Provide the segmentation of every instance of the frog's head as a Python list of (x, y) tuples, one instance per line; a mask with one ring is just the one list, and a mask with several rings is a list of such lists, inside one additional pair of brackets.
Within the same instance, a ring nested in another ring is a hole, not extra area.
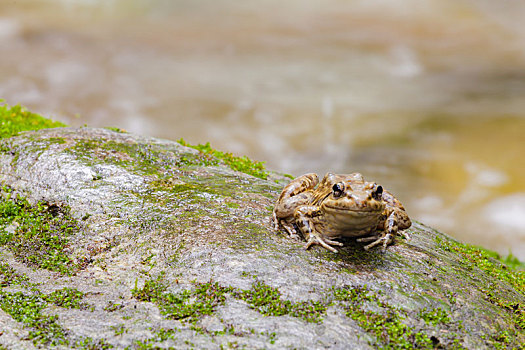
[(335, 211), (347, 210), (363, 212), (381, 212), (384, 208), (384, 203), (382, 199), (383, 190), (382, 186), (372, 182), (361, 182), (341, 181), (334, 184), (331, 192), (322, 203), (327, 210), (337, 210)]
[(324, 214), (338, 221), (342, 224), (364, 224), (369, 224), (378, 220), (385, 207), (385, 203), (382, 198), (383, 194), (383, 187), (374, 182), (366, 182), (360, 174), (352, 174), (347, 176), (335, 175), (331, 178), (327, 178), (326, 186), (331, 189), (324, 199), (321, 204), (321, 210)]

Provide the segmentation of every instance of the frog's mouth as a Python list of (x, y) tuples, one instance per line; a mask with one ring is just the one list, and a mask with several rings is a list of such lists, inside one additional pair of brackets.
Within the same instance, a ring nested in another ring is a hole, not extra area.
[(343, 208), (324, 205), (323, 209), (324, 213), (322, 221), (323, 221), (326, 229), (334, 231), (337, 234), (341, 233), (337, 231), (359, 232), (363, 233), (368, 232), (377, 226), (377, 223), (381, 215), (381, 210), (368, 207), (360, 208)]
[(377, 214), (381, 212), (381, 208), (373, 208), (369, 207), (361, 208), (344, 208), (325, 205), (324, 204), (324, 209), (328, 212), (332, 213), (336, 213), (339, 215), (343, 215), (347, 214), (348, 216), (363, 215), (363, 216), (373, 214)]

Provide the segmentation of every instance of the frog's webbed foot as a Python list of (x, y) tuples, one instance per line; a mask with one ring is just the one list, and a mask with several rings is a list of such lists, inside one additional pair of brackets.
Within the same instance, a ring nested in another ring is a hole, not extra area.
[(365, 242), (374, 241), (363, 248), (366, 250), (368, 250), (380, 244), (382, 244), (382, 252), (386, 251), (387, 246), (392, 243), (394, 242), (394, 237), (392, 234), (388, 233), (383, 236), (373, 236), (361, 238), (357, 239), (357, 242)]
[(306, 251), (314, 245), (320, 245), (326, 249), (335, 253), (339, 252), (333, 247), (332, 246), (334, 245), (339, 246), (343, 246), (343, 243), (336, 241), (331, 240), (323, 237), (316, 232), (315, 231), (310, 233), (309, 237), (305, 246)]
[(285, 222), (282, 222), (281, 224), (290, 237), (294, 239), (300, 240), (301, 238), (300, 234), (298, 233), (296, 228), (293, 224)]

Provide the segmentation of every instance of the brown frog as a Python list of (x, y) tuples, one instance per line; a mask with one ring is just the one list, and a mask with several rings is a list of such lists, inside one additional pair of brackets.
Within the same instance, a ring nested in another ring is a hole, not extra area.
[(312, 245), (319, 245), (333, 252), (338, 252), (333, 246), (342, 246), (342, 243), (334, 240), (345, 237), (361, 237), (356, 241), (363, 242), (374, 241), (364, 247), (365, 251), (381, 243), (384, 251), (389, 244), (393, 243), (398, 232), (409, 239), (408, 233), (400, 231), (411, 226), (411, 222), (402, 204), (390, 193), (374, 182), (366, 182), (360, 173), (354, 173), (346, 175), (326, 174), (320, 184), (317, 174), (311, 173), (300, 176), (290, 182), (283, 190), (275, 206), (273, 213), (273, 221), (275, 229), (279, 230), (282, 225), (291, 237), (299, 237), (298, 230), (307, 241), (305, 249), (309, 249)]

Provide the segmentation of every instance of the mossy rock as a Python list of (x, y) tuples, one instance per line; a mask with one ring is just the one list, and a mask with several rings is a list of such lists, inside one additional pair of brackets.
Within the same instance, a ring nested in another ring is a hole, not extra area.
[(336, 348), (370, 349), (375, 348), (518, 348), (525, 343), (525, 275), (498, 261), (491, 253), (460, 243), (417, 222), (410, 228), (411, 241), (400, 239), (384, 253), (379, 250), (363, 251), (363, 245), (349, 239), (337, 255), (318, 247), (305, 252), (303, 244), (273, 231), (269, 222), (274, 201), (289, 178), (265, 171), (257, 164), (252, 174), (247, 158), (237, 169), (209, 147), (194, 149), (183, 144), (103, 129), (81, 128), (62, 128), (23, 133), (0, 141), (0, 177), (2, 184), (0, 212), (0, 349), (47, 347), (103, 349), (112, 348), (256, 348)]

